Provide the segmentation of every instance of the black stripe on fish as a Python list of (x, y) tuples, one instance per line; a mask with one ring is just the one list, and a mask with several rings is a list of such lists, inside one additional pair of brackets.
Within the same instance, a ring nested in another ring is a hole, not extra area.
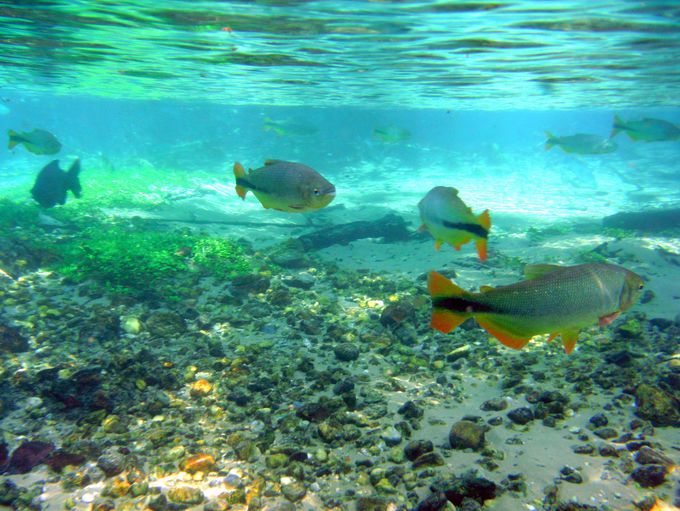
[(442, 225), (447, 228), (452, 229), (464, 231), (486, 240), (488, 236), (488, 231), (481, 226), (477, 224), (471, 223), (466, 223), (450, 222), (445, 220), (441, 220)]
[(263, 192), (267, 193), (266, 192), (266, 190), (264, 190), (256, 186), (244, 178), (236, 178), (236, 184), (240, 186), (248, 189), (252, 191)]
[(492, 307), (461, 297), (455, 297), (442, 297), (433, 299), (433, 308), (444, 309), (454, 312), (469, 313), (474, 313), (495, 312)]

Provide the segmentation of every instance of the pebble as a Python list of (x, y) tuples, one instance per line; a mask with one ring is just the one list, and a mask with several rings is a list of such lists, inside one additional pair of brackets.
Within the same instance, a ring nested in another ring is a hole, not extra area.
[(387, 446), (395, 446), (402, 442), (402, 436), (401, 432), (397, 430), (394, 426), (390, 426), (386, 428), (381, 432), (381, 438)]
[(408, 443), (404, 448), (404, 453), (406, 457), (409, 461), (413, 461), (425, 453), (432, 452), (434, 448), (433, 443), (429, 440), (415, 440)]
[(412, 401), (407, 401), (398, 409), (398, 413), (403, 416), (407, 419), (417, 418), (421, 418), (424, 413), (422, 409)]
[(453, 425), (449, 433), (449, 440), (450, 446), (454, 449), (465, 449), (469, 448), (474, 450), (478, 450), (482, 448), (485, 442), (485, 427), (474, 422), (466, 420), (461, 420)]
[(667, 470), (663, 465), (644, 465), (634, 469), (630, 477), (637, 482), (637, 483), (646, 488), (659, 486), (665, 482)]
[(524, 425), (534, 420), (534, 415), (531, 409), (527, 407), (521, 407), (516, 409), (511, 410), (507, 415), (510, 420), (514, 423), (520, 425)]
[(609, 422), (608, 419), (604, 413), (599, 413), (595, 415), (594, 415), (589, 419), (589, 423), (596, 427), (600, 428), (608, 425)]
[(502, 411), (506, 409), (508, 405), (507, 399), (502, 398), (495, 398), (483, 402), (480, 409), (484, 411)]
[(414, 470), (419, 468), (431, 466), (441, 466), (445, 464), (445, 462), (442, 456), (435, 452), (429, 452), (420, 456), (415, 460), (413, 461), (412, 466)]
[(360, 352), (358, 347), (352, 343), (346, 342), (335, 346), (334, 351), (335, 357), (339, 360), (345, 362), (349, 362), (357, 360)]
[(170, 489), (167, 494), (169, 500), (174, 503), (188, 505), (197, 505), (202, 503), (205, 497), (202, 491), (198, 488), (187, 486), (177, 486)]
[(618, 435), (617, 431), (613, 428), (609, 427), (603, 427), (605, 428), (600, 428), (593, 431), (593, 434), (603, 439), (608, 439), (617, 437)]
[(675, 462), (663, 454), (647, 446), (643, 446), (638, 450), (634, 456), (636, 462), (642, 465), (649, 465), (653, 464), (658, 465), (662, 465), (669, 469), (675, 466)]

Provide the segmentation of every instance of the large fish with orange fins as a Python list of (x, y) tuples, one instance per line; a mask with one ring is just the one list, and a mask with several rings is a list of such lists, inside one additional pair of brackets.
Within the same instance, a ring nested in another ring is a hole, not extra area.
[(465, 291), (437, 272), (430, 272), (428, 283), (433, 305), (432, 326), (443, 333), (448, 333), (472, 316), (486, 331), (508, 347), (520, 349), (526, 345), (532, 337), (541, 334), (550, 334), (549, 341), (560, 334), (566, 354), (573, 351), (580, 330), (597, 323), (601, 326), (607, 325), (636, 302), (643, 288), (643, 280), (639, 275), (619, 266), (602, 263), (595, 263), (572, 266), (542, 265), (528, 265), (525, 269), (526, 280), (498, 288), (482, 287), (479, 293)]
[(487, 243), (488, 233), (491, 227), (491, 221), (488, 209), (476, 216), (472, 211), (458, 196), (458, 190), (452, 187), (437, 186), (431, 189), (418, 204), (422, 223), (420, 230), (428, 230), (435, 240), (435, 250), (440, 250), (442, 243), (446, 242), (458, 250), (465, 244), (474, 239), (480, 261), (485, 262), (487, 258)]

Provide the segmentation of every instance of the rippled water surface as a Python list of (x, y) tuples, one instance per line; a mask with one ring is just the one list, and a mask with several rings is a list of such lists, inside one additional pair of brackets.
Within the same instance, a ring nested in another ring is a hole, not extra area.
[(174, 1), (79, 1), (0, 2), (0, 87), (23, 91), (78, 92), (116, 97), (206, 99), (232, 104), (403, 106), (483, 109), (659, 106), (677, 104), (680, 75), (680, 2), (670, 1), (509, 1), (487, 2), (461, 1), (319, 1), (277, 0), (208, 2)]

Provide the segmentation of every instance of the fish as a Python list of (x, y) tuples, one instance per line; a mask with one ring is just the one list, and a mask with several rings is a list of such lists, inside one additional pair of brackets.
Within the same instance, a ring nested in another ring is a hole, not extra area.
[(480, 261), (485, 262), (487, 258), (487, 239), (491, 224), (490, 214), (488, 209), (476, 216), (472, 211), (458, 196), (458, 190), (452, 187), (436, 186), (430, 190), (418, 204), (422, 224), (418, 231), (428, 231), (435, 240), (435, 248), (438, 252), (445, 241), (459, 251), (464, 244), (474, 240)]
[(613, 139), (619, 132), (624, 132), (634, 141), (643, 141), (647, 142), (662, 141), (672, 141), (680, 139), (680, 128), (679, 126), (665, 120), (650, 118), (646, 118), (634, 121), (623, 121), (619, 116), (615, 116), (611, 136)]
[(609, 324), (636, 303), (644, 287), (643, 279), (633, 272), (622, 267), (607, 263), (590, 263), (572, 266), (542, 264), (525, 266), (525, 280), (512, 284), (494, 288), (484, 285), (478, 293), (465, 291), (437, 272), (431, 272), (428, 277), (428, 288), (432, 297), (432, 310), (431, 327), (447, 334), (468, 318), (473, 317), (481, 327), (503, 344), (514, 349), (521, 349), (536, 335), (549, 334), (549, 341), (560, 335), (566, 353), (570, 354), (574, 350), (580, 330), (596, 323), (601, 327)]
[(19, 133), (13, 130), (8, 130), (9, 141), (8, 148), (12, 149), (19, 144), (23, 144), (26, 149), (31, 152), (38, 155), (50, 155), (58, 153), (62, 146), (53, 134), (45, 130), (39, 129), (35, 129), (30, 132)]
[(310, 136), (315, 134), (319, 131), (315, 126), (299, 123), (287, 120), (274, 120), (266, 117), (263, 122), (263, 131), (272, 131), (279, 136)]
[(545, 133), (547, 138), (544, 149), (549, 150), (554, 146), (558, 146), (565, 152), (570, 153), (586, 155), (611, 153), (615, 151), (618, 147), (616, 143), (611, 139), (592, 134), (579, 133), (574, 135), (562, 136), (555, 136), (547, 131)]
[(82, 190), (79, 178), (79, 174), (81, 169), (80, 160), (78, 157), (72, 164), (67, 172), (63, 171), (59, 166), (59, 161), (55, 160), (46, 165), (40, 172), (37, 177), (31, 192), (34, 199), (44, 208), (51, 208), (58, 204), (63, 205), (66, 203), (67, 193), (69, 190), (74, 194), (76, 198), (80, 198)]
[(300, 163), (277, 160), (266, 160), (264, 167), (246, 172), (243, 166), (238, 162), (234, 163), (233, 170), (236, 181), (236, 192), (244, 201), (248, 191), (252, 191), (264, 208), (288, 212), (303, 212), (322, 209), (335, 199), (336, 190), (334, 186), (313, 168)]
[(373, 137), (385, 143), (395, 143), (407, 141), (411, 138), (411, 132), (408, 130), (395, 125), (389, 125), (387, 126), (377, 127), (373, 129), (372, 134)]

